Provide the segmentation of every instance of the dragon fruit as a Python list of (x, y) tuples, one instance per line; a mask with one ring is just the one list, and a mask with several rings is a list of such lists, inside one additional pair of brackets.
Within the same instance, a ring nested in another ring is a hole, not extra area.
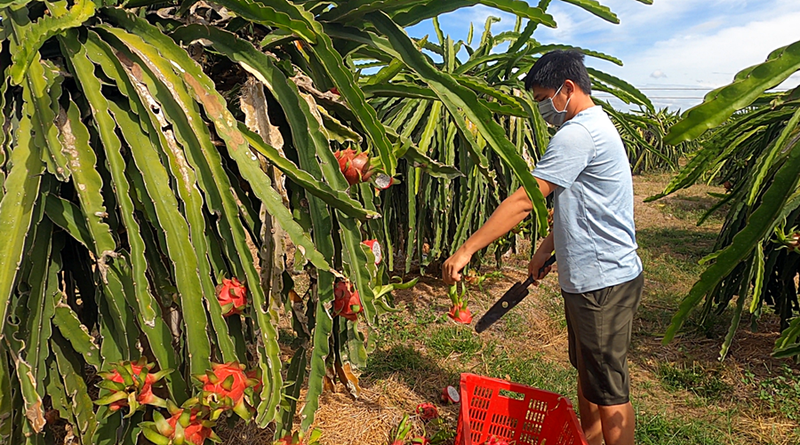
[(448, 296), (452, 302), (452, 306), (448, 314), (451, 319), (458, 323), (465, 324), (469, 324), (472, 320), (472, 316), (467, 306), (467, 302), (465, 297), (466, 293), (466, 285), (462, 284), (463, 288), (461, 294), (457, 291), (457, 283), (450, 286), (448, 292)]
[(457, 303), (452, 306), (448, 314), (451, 319), (458, 323), (465, 324), (470, 324), (472, 321), (472, 316), (470, 311), (467, 307), (466, 301), (465, 303)]
[(370, 248), (374, 256), (374, 262), (376, 266), (381, 262), (382, 258), (382, 252), (381, 247), (377, 240), (373, 239), (374, 240), (367, 240), (361, 243), (365, 245)]
[(449, 385), (443, 388), (440, 399), (443, 403), (450, 404), (460, 403), (460, 395), (457, 389)]
[(222, 309), (223, 316), (228, 316), (241, 313), (243, 308), (247, 303), (246, 295), (247, 289), (236, 277), (229, 279), (223, 278), (221, 284), (216, 287), (217, 298)]
[(109, 390), (109, 394), (94, 402), (98, 405), (108, 405), (111, 411), (117, 411), (124, 407), (129, 407), (128, 417), (143, 405), (150, 405), (162, 407), (166, 407), (166, 401), (153, 394), (153, 385), (158, 382), (165, 376), (173, 371), (169, 368), (156, 373), (149, 373), (156, 364), (148, 363), (144, 357), (135, 362), (121, 362), (113, 365), (113, 371), (98, 373), (103, 379), (97, 386)]
[(336, 283), (334, 287), (334, 302), (333, 309), (334, 315), (339, 315), (354, 322), (357, 318), (357, 314), (363, 310), (358, 292), (353, 285), (347, 278)]
[(431, 444), (430, 440), (423, 436), (417, 436), (419, 437), (414, 437), (410, 442), (414, 445), (429, 445)]
[(351, 149), (336, 151), (334, 154), (338, 161), (340, 169), (348, 183), (352, 185), (366, 181), (372, 175), (372, 171), (369, 165), (370, 158), (366, 152), (358, 153)]
[(430, 420), (438, 417), (439, 416), (437, 408), (433, 404), (429, 403), (422, 403), (417, 406), (415, 410), (416, 414), (420, 416), (421, 419), (426, 420)]
[(142, 432), (147, 439), (157, 445), (181, 445), (186, 444), (203, 445), (207, 439), (217, 443), (221, 441), (212, 429), (216, 424), (208, 418), (208, 410), (192, 409), (177, 409), (172, 411), (171, 417), (167, 419), (158, 411), (154, 412), (152, 422), (143, 422), (139, 424)]
[(212, 363), (212, 369), (205, 374), (196, 377), (202, 384), (202, 396), (199, 401), (204, 405), (219, 410), (231, 409), (243, 419), (250, 420), (252, 409), (245, 400), (245, 393), (251, 388), (259, 385), (259, 380), (248, 377), (244, 370), (245, 366), (235, 362), (230, 362), (223, 364)]

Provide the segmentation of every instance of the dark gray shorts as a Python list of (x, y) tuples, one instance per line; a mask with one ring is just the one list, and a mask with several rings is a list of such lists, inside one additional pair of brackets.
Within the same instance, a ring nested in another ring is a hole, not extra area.
[(632, 321), (641, 299), (644, 279), (641, 273), (637, 278), (621, 284), (585, 293), (575, 294), (561, 291), (564, 298), (569, 342), (569, 355), (571, 363), (578, 371), (582, 391), (585, 398), (592, 403), (604, 406), (623, 404), (629, 402), (629, 390), (630, 382), (627, 361), (627, 352), (631, 341)]

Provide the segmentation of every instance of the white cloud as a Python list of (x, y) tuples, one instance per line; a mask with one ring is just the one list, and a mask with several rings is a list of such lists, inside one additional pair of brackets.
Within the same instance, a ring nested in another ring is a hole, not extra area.
[(663, 71), (659, 70), (654, 70), (650, 75), (651, 78), (659, 79), (660, 78), (666, 78), (667, 76)]
[(752, 21), (744, 25), (722, 29), (710, 34), (690, 32), (677, 35), (667, 40), (660, 41), (647, 51), (630, 56), (625, 60), (626, 66), (617, 70), (632, 82), (643, 82), (655, 69), (669, 74), (672, 81), (685, 84), (699, 84), (705, 86), (719, 86), (732, 80), (735, 73), (749, 66), (763, 62), (772, 50), (800, 40), (800, 11), (777, 15), (767, 20)]

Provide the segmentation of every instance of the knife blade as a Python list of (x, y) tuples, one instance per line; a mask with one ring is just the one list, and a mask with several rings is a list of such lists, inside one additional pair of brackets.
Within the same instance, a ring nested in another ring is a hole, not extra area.
[[(528, 294), (528, 287), (533, 283), (534, 279), (530, 274), (524, 282), (517, 282), (487, 311), (475, 325), (476, 332), (481, 333), (522, 301)], [(556, 262), (556, 256), (552, 255), (544, 264), (540, 270), (540, 274), (546, 268)]]

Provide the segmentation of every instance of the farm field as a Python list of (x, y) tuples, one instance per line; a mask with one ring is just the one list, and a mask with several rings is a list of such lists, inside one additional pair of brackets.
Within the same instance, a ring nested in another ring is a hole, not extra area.
[[(706, 193), (720, 189), (698, 185), (651, 204), (641, 200), (662, 190), (670, 176), (653, 174), (634, 177), (638, 240), (646, 275), (645, 293), (635, 322), (630, 361), (633, 403), (637, 414), (637, 444), (670, 445), (753, 444), (786, 445), (800, 443), (800, 368), (788, 360), (773, 359), (770, 355), (776, 337), (777, 317), (765, 313), (756, 332), (740, 328), (726, 360), (717, 361), (724, 334), (724, 325), (701, 325), (695, 313), (677, 338), (665, 347), (660, 339), (680, 301), (703, 270), (696, 262), (710, 251), (721, 224), (721, 217), (713, 217), (700, 228), (695, 225), (698, 216), (714, 202)], [(567, 395), (573, 401), (575, 373), (567, 360), (566, 328), (557, 280), (552, 274), (527, 299), (482, 335), (475, 334), (472, 326), (456, 325), (445, 316), (449, 306), (447, 287), (435, 276), (426, 276), (412, 289), (396, 292), (396, 297), (406, 305), (407, 311), (384, 316), (378, 331), (378, 345), (361, 377), (362, 397), (354, 402), (343, 387), (323, 394), (315, 424), (322, 432), (321, 444), (388, 445), (390, 431), (406, 413), (411, 413), (419, 402), (436, 402), (444, 422), (428, 425), (428, 435), (442, 428), (455, 429), (459, 409), (438, 403), (438, 395), (445, 385), (457, 385), (460, 371), (498, 377)], [(470, 306), (476, 319), (516, 281), (524, 279), (527, 253), (519, 253), (499, 269), (489, 266), (482, 270), (484, 282), (469, 287)], [(258, 430), (246, 428), (224, 435), (226, 445), (251, 444)], [(415, 420), (415, 434), (423, 433), (421, 421)], [(292, 339), (286, 331), (281, 338), (287, 343)], [(743, 327), (751, 322), (745, 314)]]

